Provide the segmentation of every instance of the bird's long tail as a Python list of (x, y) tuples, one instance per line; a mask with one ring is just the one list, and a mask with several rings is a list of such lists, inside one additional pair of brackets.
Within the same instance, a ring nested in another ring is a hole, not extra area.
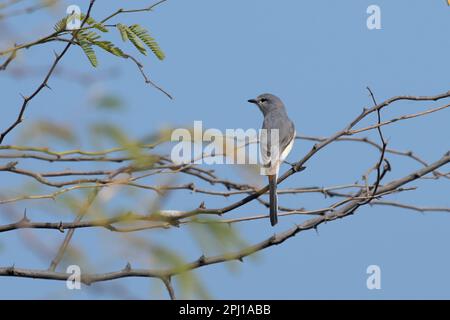
[(276, 225), (278, 221), (277, 212), (278, 205), (277, 204), (277, 175), (270, 175), (268, 176), (269, 180), (269, 184), (270, 200), (270, 221), (272, 226)]

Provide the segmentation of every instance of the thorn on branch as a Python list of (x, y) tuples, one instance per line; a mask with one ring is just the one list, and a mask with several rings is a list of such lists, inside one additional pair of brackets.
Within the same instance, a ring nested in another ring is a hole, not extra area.
[(304, 166), (302, 166), (298, 164), (292, 164), (291, 166), (294, 172), (299, 172), (304, 170), (307, 168)]
[(171, 282), (171, 278), (170, 275), (168, 276), (164, 276), (159, 278), (163, 281), (163, 282), (167, 289), (171, 300), (175, 300), (176, 298), (174, 290)]
[(117, 231), (118, 229), (112, 225), (110, 224), (106, 224), (108, 225), (103, 226), (110, 231)]
[(58, 231), (61, 231), (59, 232), (64, 233), (65, 231), (63, 227), (63, 223), (61, 220), (58, 227)]
[(392, 169), (392, 167), (390, 163), (387, 159), (384, 159), (385, 164), (384, 169), (386, 171), (391, 171)]
[(180, 221), (177, 219), (171, 219), (169, 222), (168, 220), (169, 224), (164, 226), (163, 228), (165, 229), (169, 229), (171, 226), (179, 228), (180, 226)]
[(127, 262), (126, 266), (124, 267), (123, 271), (127, 272), (131, 271), (132, 268), (130, 262)]
[(317, 235), (320, 236), (319, 230), (318, 229), (318, 225), (316, 225), (313, 227)]
[(10, 162), (5, 165), (5, 169), (7, 170), (11, 170), (16, 169), (16, 165), (18, 164), (18, 161), (12, 161), (14, 162)]
[(199, 257), (198, 262), (201, 266), (202, 265), (205, 263), (206, 258), (204, 254), (203, 254)]
[(276, 242), (276, 238), (277, 240), (276, 234), (274, 234), (270, 237), (269, 241), (271, 244), (275, 244)]
[(24, 212), (24, 213), (23, 217), (19, 223), (29, 223), (30, 221), (27, 216), (27, 210), (25, 207)]
[(10, 275), (15, 275), (15, 265), (14, 263), (11, 267), (7, 268), (7, 273)]
[(86, 285), (90, 286), (92, 283), (92, 279), (88, 277), (84, 276), (86, 277), (81, 278), (83, 279), (80, 281)]

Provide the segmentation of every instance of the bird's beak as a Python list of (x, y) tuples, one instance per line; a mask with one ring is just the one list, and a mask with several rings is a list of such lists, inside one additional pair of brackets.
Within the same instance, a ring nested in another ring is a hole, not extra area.
[(253, 99), (249, 99), (248, 101), (249, 103), (258, 104), (257, 100)]

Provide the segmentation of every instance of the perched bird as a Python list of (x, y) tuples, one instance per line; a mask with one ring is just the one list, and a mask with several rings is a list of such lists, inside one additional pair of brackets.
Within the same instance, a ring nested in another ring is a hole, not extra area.
[(256, 104), (264, 115), (264, 119), (260, 137), (260, 151), (262, 163), (262, 174), (267, 175), (269, 180), (270, 204), (270, 218), (272, 227), (278, 222), (277, 212), (278, 208), (277, 201), (277, 179), (280, 166), (291, 150), (293, 146), (296, 134), (295, 127), (292, 121), (288, 118), (284, 104), (277, 96), (267, 93), (259, 95), (256, 99), (247, 100), (251, 103)]

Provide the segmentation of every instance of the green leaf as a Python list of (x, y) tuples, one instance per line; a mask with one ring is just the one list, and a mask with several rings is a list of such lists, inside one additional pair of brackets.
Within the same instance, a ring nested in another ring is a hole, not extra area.
[[(103, 24), (99, 23), (94, 19), (92, 17), (88, 17), (88, 18), (86, 21), (87, 24), (100, 31), (104, 32), (108, 32), (108, 30)], [(83, 13), (82, 13), (80, 18), (82, 22), (86, 17), (87, 16)]]
[(92, 41), (92, 45), (93, 44), (114, 55), (121, 57), (127, 57), (127, 55), (119, 48), (109, 41)]
[(103, 95), (95, 99), (96, 106), (99, 108), (103, 109), (114, 110), (118, 110), (123, 108), (123, 102), (120, 97), (113, 95)]
[(93, 45), (97, 46), (106, 51), (116, 56), (126, 58), (127, 56), (121, 49), (115, 46), (112, 42), (103, 40), (99, 41), (100, 37), (96, 32), (83, 30), (78, 33), (77, 38), (79, 39), (80, 45), (85, 52), (92, 64), (95, 66), (94, 63), (97, 64), (95, 54), (92, 48), (92, 44)]
[(150, 48), (155, 55), (159, 60), (164, 60), (165, 56), (164, 52), (161, 49), (155, 39), (151, 37), (146, 29), (137, 24), (132, 25), (128, 28), (143, 42)]
[(80, 38), (79, 41), (80, 46), (93, 67), (97, 67), (98, 63), (97, 58), (95, 52), (92, 47), (92, 44), (89, 42), (84, 38)]
[(127, 35), (129, 39), (133, 44), (140, 52), (141, 54), (146, 55), (147, 55), (147, 52), (144, 45), (141, 41), (139, 37), (128, 27), (125, 26), (125, 29), (127, 33)]
[(113, 141), (117, 144), (124, 148), (126, 153), (133, 159), (133, 166), (138, 167), (146, 167), (150, 166), (156, 162), (159, 158), (147, 153), (140, 147), (140, 141), (135, 141), (129, 138), (124, 131), (117, 127), (113, 125), (103, 123), (93, 127), (93, 132), (96, 132), (97, 138), (101, 136), (105, 137)]
[(90, 42), (94, 42), (99, 39), (100, 39), (100, 35), (93, 31), (88, 31), (82, 30), (84, 31), (80, 31), (77, 36), (79, 37), (77, 38), (81, 38), (85, 39)]
[(129, 40), (127, 33), (127, 27), (125, 25), (118, 23), (117, 26), (116, 26), (120, 33), (122, 40), (125, 42)]
[(145, 45), (155, 54), (158, 59), (163, 60), (165, 57), (165, 55), (154, 38), (151, 37), (146, 29), (137, 24), (131, 25), (129, 27), (120, 23), (116, 26), (121, 35), (122, 40), (125, 41), (130, 40), (133, 44), (139, 51), (142, 54), (147, 55), (147, 50), (145, 47)]
[(67, 20), (68, 20), (68, 16), (66, 16), (59, 20), (54, 26), (54, 30), (57, 32), (61, 32), (66, 30)]

